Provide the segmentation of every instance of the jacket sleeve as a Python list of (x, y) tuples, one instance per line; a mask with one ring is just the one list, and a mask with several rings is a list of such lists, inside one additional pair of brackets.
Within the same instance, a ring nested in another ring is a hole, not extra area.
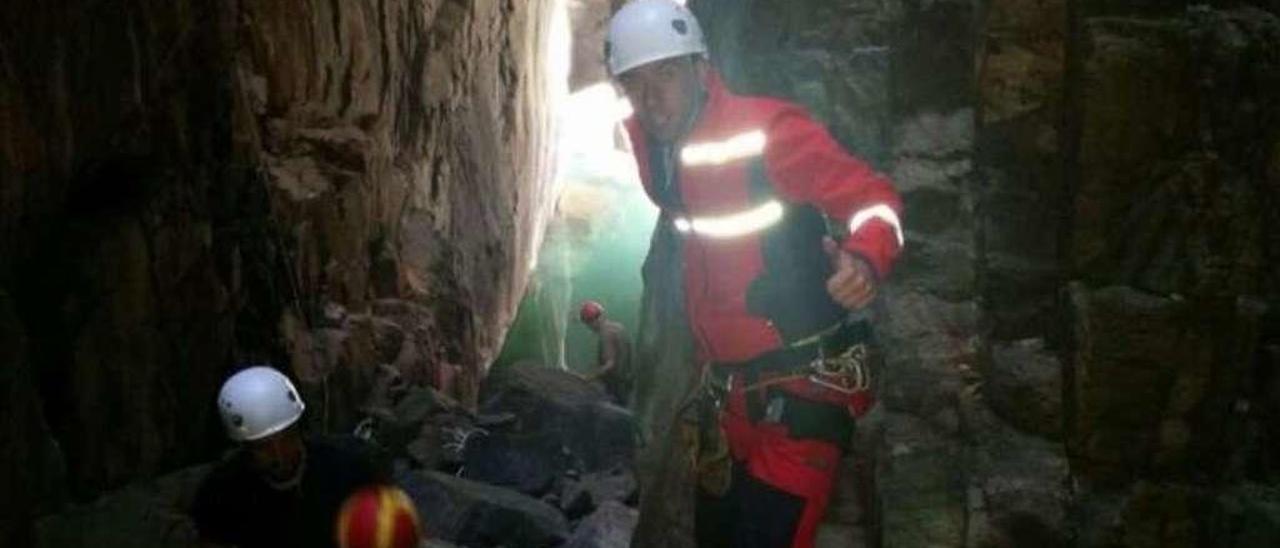
[(868, 164), (846, 152), (822, 126), (797, 106), (788, 106), (773, 118), (767, 129), (765, 152), (766, 174), (780, 196), (787, 201), (807, 203), (815, 206), (834, 221), (844, 223), (850, 233), (843, 243), (844, 249), (866, 260), (881, 279), (887, 276), (904, 243), (901, 221), (902, 202), (899, 196), (887, 178), (873, 170)]

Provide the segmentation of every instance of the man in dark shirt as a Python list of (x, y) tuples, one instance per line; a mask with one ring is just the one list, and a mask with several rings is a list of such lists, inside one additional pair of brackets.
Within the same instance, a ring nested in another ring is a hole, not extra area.
[(386, 475), (359, 439), (304, 439), (296, 424), (305, 406), (291, 382), (282, 373), (267, 367), (253, 367), (237, 373), (224, 384), (217, 403), (229, 436), (243, 445), (211, 471), (199, 488), (191, 512), (203, 542), (216, 546), (261, 547), (317, 547), (336, 546), (335, 521), (342, 503), (352, 493), (365, 486), (386, 481)]
[(590, 380), (601, 380), (606, 390), (617, 404), (624, 407), (629, 405), (632, 381), (631, 355), (631, 344), (623, 326), (607, 318), (603, 306), (594, 301), (585, 301), (580, 310), (580, 320), (598, 336), (597, 369), (586, 376)]

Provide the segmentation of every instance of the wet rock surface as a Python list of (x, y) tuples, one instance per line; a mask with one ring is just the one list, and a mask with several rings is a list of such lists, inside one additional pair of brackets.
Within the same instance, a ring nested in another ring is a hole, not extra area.
[(638, 516), (638, 510), (614, 501), (608, 501), (579, 523), (573, 535), (566, 544), (566, 548), (625, 548), (631, 545), (631, 538)]
[(560, 440), (559, 436), (544, 433), (523, 436), (506, 434), (473, 435), (467, 442), (463, 454), (463, 477), (491, 484), (505, 486), (535, 497), (543, 495), (551, 489), (556, 478), (571, 467), (570, 454)]
[(575, 460), (575, 464), (581, 472), (607, 471), (631, 465), (637, 440), (637, 428), (630, 412), (611, 403), (600, 384), (585, 381), (578, 377), (555, 369), (539, 367), (515, 367), (497, 371), (487, 379), (482, 397), (481, 412), (490, 414), (511, 413), (517, 417), (518, 428), (527, 432), (536, 432), (558, 439)]
[(561, 544), (568, 535), (568, 523), (558, 510), (543, 502), (516, 492), (436, 472), (411, 472), (397, 476), (397, 482), (417, 505), (424, 520), (423, 527), (429, 536), (445, 539), (463, 546), (553, 546)]
[(1070, 514), (1072, 507), (1070, 465), (1060, 442), (1014, 427), (975, 398), (966, 398), (961, 404), (963, 422), (977, 444), (967, 448), (965, 459), (967, 479), (966, 506), (967, 519), (966, 546), (1038, 546), (1046, 548), (1069, 546), (1073, 532)]
[(1063, 419), (1063, 377), (1062, 366), (1056, 355), (1044, 349), (1044, 340), (1033, 339), (1014, 342), (993, 347), (991, 361), (982, 392), (986, 401), (999, 417), (1023, 431), (1051, 439), (1061, 439)]

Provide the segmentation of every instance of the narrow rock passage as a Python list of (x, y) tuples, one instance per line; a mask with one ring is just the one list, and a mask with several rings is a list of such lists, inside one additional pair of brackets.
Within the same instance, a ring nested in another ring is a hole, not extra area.
[[(323, 436), (359, 434), (378, 446), (421, 515), (432, 546), (692, 546), (691, 485), (670, 451), (672, 414), (696, 370), (684, 348), (671, 346), (643, 355), (631, 411), (610, 404), (601, 388), (576, 376), (594, 364), (593, 334), (574, 323), (575, 304), (596, 297), (638, 337), (642, 315), (639, 272), (656, 212), (639, 189), (621, 133), (593, 139), (608, 155), (560, 142), (565, 123), (585, 119), (611, 129), (623, 113), (604, 67), (604, 24), (623, 0), (7, 0), (0, 4), (0, 547), (186, 547), (196, 542), (188, 512), (198, 483), (230, 449), (216, 406), (219, 384), (242, 367), (270, 362), (293, 379), (308, 407), (299, 428)], [(777, 96), (807, 107), (837, 141), (887, 175), (903, 199), (904, 249), (874, 310), (887, 364), (875, 379), (878, 405), (860, 424), (817, 544), (826, 547), (1280, 546), (1280, 145), (1280, 4), (1275, 0), (1156, 2), (1148, 0), (687, 0), (706, 28), (711, 61), (736, 93)], [(566, 108), (571, 92), (595, 91), (618, 110), (606, 116)], [(584, 267), (576, 264), (602, 248), (617, 253)]]

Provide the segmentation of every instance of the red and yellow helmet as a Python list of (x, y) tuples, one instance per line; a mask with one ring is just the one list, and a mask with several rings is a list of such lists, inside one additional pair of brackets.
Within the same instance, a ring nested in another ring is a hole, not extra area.
[(338, 545), (342, 548), (416, 548), (422, 536), (420, 522), (414, 504), (405, 493), (397, 487), (383, 485), (363, 488), (349, 496), (341, 507), (337, 520)]

